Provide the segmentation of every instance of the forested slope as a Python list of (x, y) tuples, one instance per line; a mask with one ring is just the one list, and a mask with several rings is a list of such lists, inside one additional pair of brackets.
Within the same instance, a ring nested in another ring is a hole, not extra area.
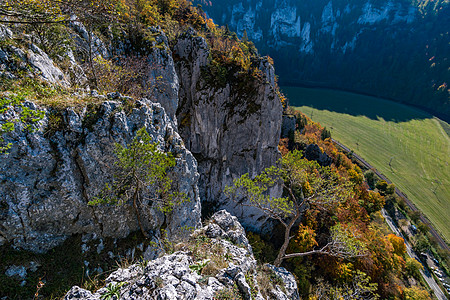
[(273, 57), (280, 77), (280, 82), (284, 85), (298, 85), (321, 86), (349, 90), (386, 98), (422, 107), (448, 120), (450, 113), (449, 88), (450, 78), (448, 54), (450, 53), (449, 37), (450, 19), (450, 8), (448, 0), (430, 1), (393, 0), (361, 1), (320, 0), (316, 1), (281, 1), (275, 0), (253, 1), (244, 1), (236, 0), (224, 2), (223, 1), (200, 1), (208, 15), (221, 25), (227, 25), (241, 37), (245, 37), (254, 42), (260, 51)]

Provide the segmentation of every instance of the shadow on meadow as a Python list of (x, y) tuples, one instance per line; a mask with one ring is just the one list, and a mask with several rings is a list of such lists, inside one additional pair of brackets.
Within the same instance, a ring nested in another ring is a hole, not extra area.
[[(306, 106), (319, 110), (324, 110), (356, 116), (365, 116), (370, 119), (374, 120), (383, 119), (386, 121), (401, 122), (407, 122), (414, 119), (422, 119), (433, 118), (430, 114), (410, 106), (405, 105), (391, 101), (374, 97), (341, 91), (325, 89), (316, 89), (296, 87), (282, 87), (282, 90), (289, 100), (290, 105), (295, 107)], [(304, 113), (310, 117), (313, 112), (306, 109)]]

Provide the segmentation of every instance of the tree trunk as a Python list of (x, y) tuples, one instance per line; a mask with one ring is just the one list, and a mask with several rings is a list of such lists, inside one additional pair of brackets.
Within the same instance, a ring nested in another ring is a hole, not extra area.
[(290, 233), (293, 226), (300, 216), (301, 214), (301, 206), (302, 206), (304, 202), (304, 197), (303, 192), (300, 188), (301, 197), (301, 201), (302, 200), (300, 204), (298, 204), (297, 199), (291, 188), (284, 185), (285, 190), (286, 188), (289, 193), (289, 194), (293, 201), (296, 210), (295, 215), (291, 221), (287, 224), (283, 223), (285, 226), (285, 233), (284, 242), (282, 246), (274, 263), (275, 267), (279, 267), (280, 266), (282, 261), (285, 257), (286, 255), (285, 253), (289, 244), (290, 238)]
[(282, 261), (285, 257), (286, 255), (285, 253), (289, 244), (290, 238), (290, 233), (291, 229), (298, 218), (299, 218), (300, 214), (298, 211), (296, 215), (289, 223), (285, 228), (285, 232), (284, 241), (282, 246), (279, 251), (278, 255), (275, 261), (274, 260), (274, 265), (275, 267), (279, 267), (280, 266)]
[(144, 228), (142, 224), (140, 215), (137, 204), (138, 201), (140, 188), (139, 183), (136, 183), (136, 188), (133, 197), (133, 206), (136, 213), (137, 218), (140, 229), (145, 238), (147, 238), (149, 237)]

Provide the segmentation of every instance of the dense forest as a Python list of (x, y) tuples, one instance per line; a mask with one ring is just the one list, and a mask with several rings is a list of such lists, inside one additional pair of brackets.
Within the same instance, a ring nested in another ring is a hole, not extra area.
[(273, 57), (282, 85), (295, 85), (324, 87), (348, 90), (395, 100), (421, 107), (448, 120), (450, 115), (450, 97), (448, 85), (450, 81), (448, 53), (450, 53), (449, 37), (450, 17), (450, 8), (449, 1), (413, 1), (407, 0), (385, 1), (297, 1), (240, 1), (236, 0), (225, 3), (218, 1), (197, 1), (214, 21), (222, 25), (228, 24), (231, 30), (235, 30), (240, 37), (245, 36), (254, 42), (262, 54)]

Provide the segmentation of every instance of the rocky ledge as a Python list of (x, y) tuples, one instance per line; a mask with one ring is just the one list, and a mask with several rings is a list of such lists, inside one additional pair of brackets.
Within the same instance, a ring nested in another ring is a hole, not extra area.
[[(131, 204), (90, 206), (88, 202), (98, 195), (105, 186), (113, 181), (116, 160), (115, 149), (116, 142), (122, 145), (130, 144), (138, 129), (145, 127), (154, 142), (158, 143), (160, 150), (172, 153), (176, 159), (176, 164), (167, 175), (173, 179), (172, 187), (186, 194), (188, 201), (176, 207), (170, 215), (166, 216), (156, 208), (154, 202), (142, 202), (141, 209), (144, 230), (157, 232), (165, 222), (169, 236), (179, 233), (181, 227), (192, 227), (196, 228), (200, 226), (200, 204), (197, 185), (198, 177), (197, 164), (193, 156), (185, 147), (176, 130), (176, 124), (170, 119), (161, 105), (144, 98), (137, 101), (116, 93), (110, 93), (107, 101), (98, 98), (97, 105), (57, 110), (38, 106), (31, 102), (26, 102), (25, 106), (32, 110), (41, 110), (46, 114), (32, 133), (23, 129), (23, 124), (18, 123), (14, 131), (5, 136), (5, 141), (13, 144), (9, 154), (2, 156), (0, 163), (0, 225), (0, 245), (8, 243), (15, 247), (42, 253), (60, 244), (68, 237), (74, 234), (94, 234), (98, 237), (124, 238), (138, 229), (136, 215)], [(18, 118), (15, 114), (11, 119)]]
[(282, 268), (278, 268), (268, 265), (261, 266), (257, 264), (243, 228), (236, 218), (224, 210), (222, 210), (213, 215), (207, 225), (195, 231), (187, 242), (181, 242), (170, 247), (173, 253), (165, 255), (149, 262), (143, 261), (112, 273), (105, 281), (105, 286), (93, 293), (75, 285), (65, 296), (64, 300), (79, 299), (93, 300), (102, 299), (249, 299), (299, 299), (296, 282), (292, 274)]

